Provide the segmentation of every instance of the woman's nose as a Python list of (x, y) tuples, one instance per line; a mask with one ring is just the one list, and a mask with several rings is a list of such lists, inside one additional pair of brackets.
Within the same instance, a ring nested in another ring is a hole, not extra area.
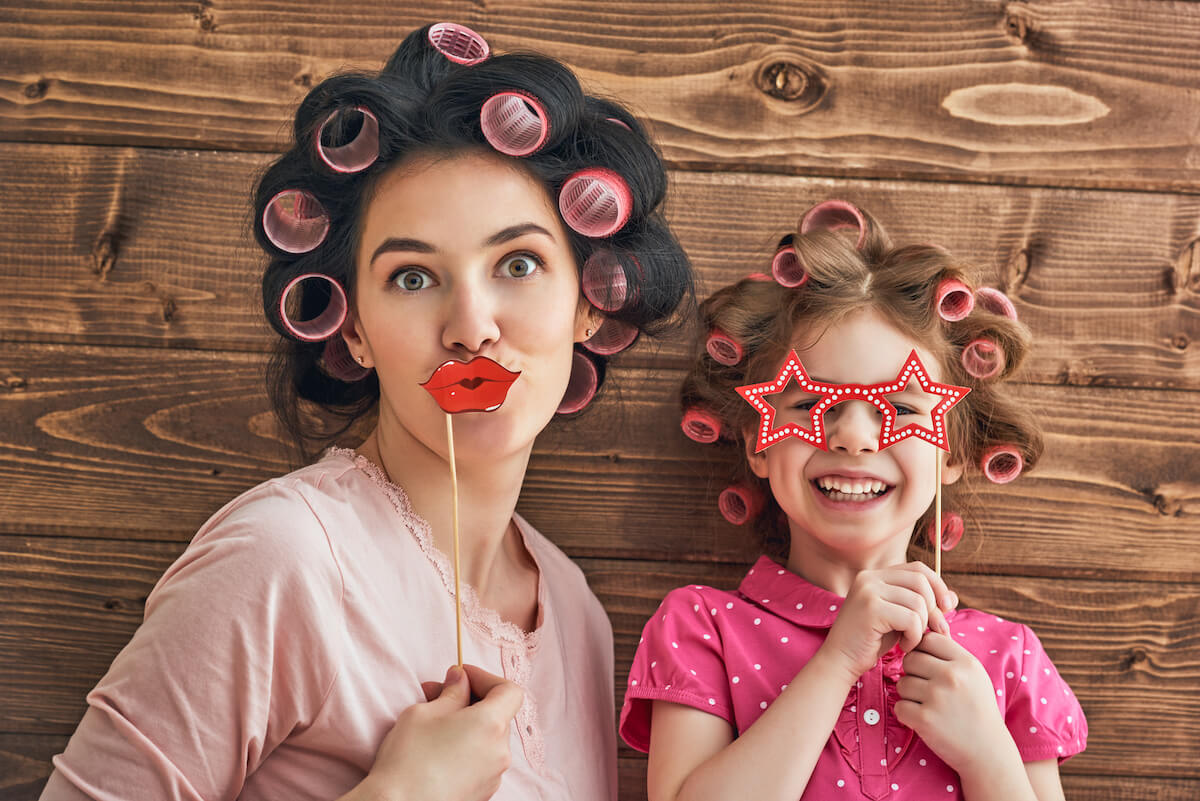
[(877, 451), (881, 426), (881, 418), (874, 405), (860, 400), (851, 400), (835, 405), (825, 412), (825, 424), (830, 450), (853, 455)]
[(488, 344), (496, 341), (500, 334), (496, 299), (487, 290), (487, 286), (471, 282), (463, 282), (455, 285), (450, 291), (442, 337), (444, 347), (450, 350), (462, 350), (468, 353), (478, 353)]

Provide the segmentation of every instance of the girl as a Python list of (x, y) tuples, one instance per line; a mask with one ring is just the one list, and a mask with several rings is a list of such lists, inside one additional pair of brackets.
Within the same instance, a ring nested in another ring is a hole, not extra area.
[[(606, 357), (668, 319), (691, 288), (690, 266), (658, 213), (666, 182), (662, 164), (638, 122), (616, 104), (586, 96), (563, 64), (533, 55), (490, 56), (486, 42), (469, 29), (441, 23), (410, 34), (379, 74), (332, 76), (308, 94), (295, 117), (295, 143), (260, 178), (255, 195), (256, 236), (270, 258), (263, 277), (264, 309), (282, 338), (269, 387), (280, 419), (302, 447), (321, 442), (361, 419), (368, 434), (356, 450), (331, 448), (314, 464), (250, 490), (216, 513), (152, 591), (141, 627), (88, 698), (89, 708), (48, 783), (42, 799), (579, 799), (611, 801), (616, 795), (616, 739), (612, 724), (612, 641), (609, 621), (578, 568), (514, 511), (534, 439), (554, 415), (582, 410), (602, 382)], [(455, 577), (451, 562), (452, 457), (459, 485), (464, 668), (456, 667)], [(342, 421), (329, 430), (319, 426), (322, 410)], [(453, 412), (454, 458), (447, 437), (447, 413)]]
[[(1006, 298), (994, 290), (969, 291), (961, 263), (935, 245), (893, 248), (875, 220), (850, 204), (832, 200), (806, 213), (797, 236), (786, 238), (772, 265), (773, 278), (757, 274), (719, 291), (701, 305), (708, 346), (684, 383), (685, 431), (700, 441), (722, 441), (741, 451), (742, 485), (722, 494), (722, 510), (735, 521), (753, 518), (774, 557), (762, 556), (734, 592), (693, 585), (672, 591), (647, 624), (631, 670), (619, 731), (631, 746), (649, 752), (648, 780), (650, 801), (741, 798), (768, 799), (1062, 799), (1057, 762), (1084, 749), (1087, 727), (1077, 702), (1029, 628), (976, 610), (957, 608), (957, 597), (932, 569), (905, 557), (912, 538), (931, 529), (936, 476), (949, 485), (978, 463), (995, 480), (1008, 480), (1041, 454), (1041, 436), (1000, 387), (1024, 357), (1029, 339)], [(961, 518), (947, 514), (945, 545), (961, 535)]]

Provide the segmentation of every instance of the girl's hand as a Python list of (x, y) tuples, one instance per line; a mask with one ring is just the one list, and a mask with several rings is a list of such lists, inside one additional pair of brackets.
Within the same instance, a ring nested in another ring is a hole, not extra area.
[(944, 761), (958, 773), (966, 775), (999, 755), (1016, 751), (997, 704), (995, 690), (989, 675), (976, 657), (949, 637), (939, 633), (929, 633), (904, 660), (905, 675), (899, 680), (897, 688), (902, 699), (895, 704), (896, 718), (910, 728)]
[[(396, 800), (435, 799), (450, 801), (482, 801), (491, 797), (499, 788), (502, 775), (511, 763), (509, 740), (510, 724), (522, 704), (524, 692), (518, 685), (473, 666), (465, 665), (462, 671), (455, 665), (448, 670), (444, 684), (426, 683), (423, 687), (430, 701), (405, 708), (381, 745), (368, 777), (349, 795), (342, 797)], [(479, 699), (471, 704), (472, 694)]]
[(957, 604), (957, 598), (935, 572), (920, 561), (878, 570), (866, 570), (858, 574), (822, 648), (828, 650), (846, 670), (851, 682), (870, 670), (882, 655), (899, 642), (904, 651), (910, 651), (920, 643), (928, 627), (949, 635), (944, 612), (952, 610)]

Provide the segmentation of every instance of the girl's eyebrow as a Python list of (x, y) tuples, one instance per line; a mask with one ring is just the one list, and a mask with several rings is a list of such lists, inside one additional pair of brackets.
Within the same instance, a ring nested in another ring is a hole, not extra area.
[[(369, 263), (373, 264), (380, 255), (390, 252), (410, 252), (430, 254), (437, 252), (436, 248), (431, 244), (418, 239), (406, 237), (390, 237), (382, 242), (376, 249), (372, 255)], [(547, 229), (533, 222), (527, 222), (506, 227), (486, 239), (483, 243), (485, 247), (489, 247), (504, 243), (528, 234), (541, 234), (554, 241), (553, 236)]]

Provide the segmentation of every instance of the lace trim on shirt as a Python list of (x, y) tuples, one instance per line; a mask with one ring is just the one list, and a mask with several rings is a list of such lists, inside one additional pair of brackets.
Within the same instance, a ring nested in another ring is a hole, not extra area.
[[(541, 627), (527, 633), (520, 627), (501, 618), (498, 612), (482, 604), (470, 583), (462, 582), (462, 613), (464, 623), (501, 647), (501, 658), (505, 659), (511, 651), (517, 652), (519, 665), (507, 665), (512, 671), (510, 679), (521, 686), (528, 688), (532, 672), (531, 658), (540, 640)], [(384, 492), (407, 528), (440, 577), (449, 597), (454, 598), (455, 586), (452, 560), (433, 544), (430, 524), (415, 512), (403, 488), (389, 480), (380, 467), (369, 459), (350, 449), (333, 446), (326, 453), (348, 459)], [(536, 706), (531, 693), (527, 691), (516, 719), (528, 762), (540, 774), (544, 774), (544, 744), (537, 721)], [(539, 597), (541, 593), (541, 570), (539, 565)]]

